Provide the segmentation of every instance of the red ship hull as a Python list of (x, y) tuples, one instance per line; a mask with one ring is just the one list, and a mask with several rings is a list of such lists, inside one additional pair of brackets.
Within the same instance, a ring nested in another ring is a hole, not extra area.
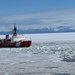
[(4, 43), (0, 43), (0, 48), (6, 48), (7, 46), (7, 48), (11, 47), (9, 48), (14, 47), (14, 48), (17, 47), (30, 47), (32, 42), (30, 39), (29, 41), (25, 41), (15, 42), (10, 43), (12, 42), (8, 43), (10, 42)]

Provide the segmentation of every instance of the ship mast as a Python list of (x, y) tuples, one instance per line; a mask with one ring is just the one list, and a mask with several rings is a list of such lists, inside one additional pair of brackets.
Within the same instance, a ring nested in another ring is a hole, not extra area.
[(14, 24), (13, 35), (16, 34), (17, 34), (17, 30), (15, 22)]

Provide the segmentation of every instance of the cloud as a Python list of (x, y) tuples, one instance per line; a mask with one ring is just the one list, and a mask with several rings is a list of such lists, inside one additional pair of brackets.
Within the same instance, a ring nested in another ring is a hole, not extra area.
[[(66, 26), (74, 26), (75, 24), (75, 9), (65, 9), (67, 10), (63, 10), (51, 11), (43, 12), (28, 14), (18, 15), (8, 16), (4, 16), (0, 17), (0, 24), (1, 28), (0, 29), (2, 32), (3, 30), (7, 31), (3, 28), (5, 27), (9, 27), (13, 28), (13, 24), (16, 23), (19, 30), (20, 29), (38, 29), (39, 28), (40, 29), (46, 27), (48, 28), (51, 27)], [(10, 28), (6, 29), (9, 30), (10, 30)]]

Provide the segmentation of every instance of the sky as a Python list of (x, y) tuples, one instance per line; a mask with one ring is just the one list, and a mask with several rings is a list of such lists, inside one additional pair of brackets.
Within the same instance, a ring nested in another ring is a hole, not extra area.
[(44, 12), (48, 11), (57, 10), (68, 9), (75, 8), (75, 0), (0, 0), (0, 16), (11, 15), (25, 14), (31, 13)]
[[(39, 28), (41, 29), (45, 27), (48, 28), (53, 27), (66, 26), (70, 26), (75, 29), (75, 0), (0, 0), (0, 31), (5, 31), (10, 29), (6, 29), (6, 27), (9, 28), (10, 26), (13, 27), (12, 25), (15, 23), (16, 23), (19, 29), (35, 29)], [(56, 28), (55, 30), (57, 30)]]

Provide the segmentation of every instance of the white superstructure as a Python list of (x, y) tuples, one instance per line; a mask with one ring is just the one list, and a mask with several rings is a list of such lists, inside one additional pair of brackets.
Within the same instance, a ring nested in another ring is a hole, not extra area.
[(24, 41), (25, 39), (25, 37), (23, 36), (12, 36), (11, 38), (11, 42), (15, 42)]

